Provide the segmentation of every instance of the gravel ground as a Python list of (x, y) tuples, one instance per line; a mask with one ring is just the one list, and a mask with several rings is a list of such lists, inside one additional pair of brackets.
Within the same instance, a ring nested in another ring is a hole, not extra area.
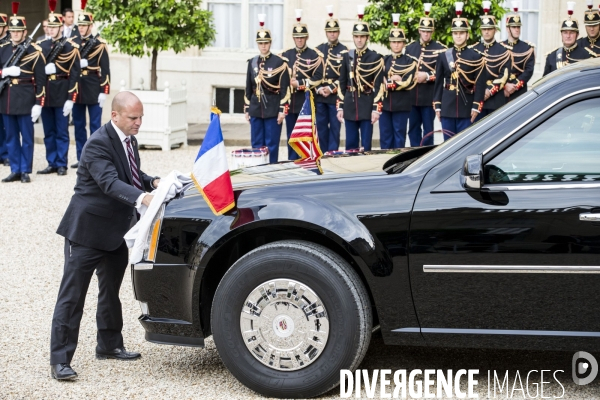
[[(95, 306), (97, 299), (97, 283), (94, 276), (88, 296), (82, 322), (78, 348), (71, 366), (79, 373), (79, 379), (73, 382), (58, 382), (50, 378), (48, 361), (51, 318), (62, 273), (63, 259), (63, 238), (54, 233), (70, 199), (75, 181), (75, 171), (70, 169), (67, 177), (32, 175), (32, 184), (0, 183), (0, 201), (3, 211), (0, 223), (1, 252), (0, 267), (0, 399), (50, 399), (54, 398), (77, 399), (187, 399), (208, 398), (249, 399), (261, 397), (239, 383), (224, 367), (211, 340), (207, 340), (205, 349), (157, 345), (145, 342), (143, 327), (136, 321), (140, 312), (132, 292), (130, 274), (126, 273), (121, 293), (124, 321), (123, 334), (127, 348), (143, 353), (142, 359), (131, 362), (95, 359)], [(486, 370), (511, 371), (511, 386), (516, 370), (520, 370), (524, 382), (527, 371), (535, 369), (566, 370), (557, 376), (565, 388), (564, 398), (600, 398), (600, 378), (590, 385), (582, 387), (572, 384), (570, 368), (572, 353), (411, 348), (385, 347), (380, 336), (376, 333), (361, 369), (444, 369), (479, 368), (479, 398), (487, 398)], [(169, 152), (146, 150), (141, 151), (142, 169), (148, 173), (164, 176), (173, 169), (189, 171), (198, 149), (190, 147)], [(46, 167), (43, 145), (35, 145), (34, 171)], [(544, 396), (560, 396), (562, 389), (556, 383), (545, 390)], [(336, 389), (323, 398), (338, 398), (340, 391)], [(8, 176), (9, 168), (0, 166), (0, 177)], [(522, 398), (521, 392), (516, 391), (513, 398)], [(72, 146), (71, 159), (75, 153)], [(531, 392), (536, 388), (530, 384)]]

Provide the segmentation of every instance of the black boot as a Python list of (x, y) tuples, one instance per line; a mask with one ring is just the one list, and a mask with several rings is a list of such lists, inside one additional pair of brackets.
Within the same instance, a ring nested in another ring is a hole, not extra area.
[(3, 179), (2, 178), (2, 182), (13, 182), (20, 181), (21, 179), (21, 173), (11, 173), (10, 175)]

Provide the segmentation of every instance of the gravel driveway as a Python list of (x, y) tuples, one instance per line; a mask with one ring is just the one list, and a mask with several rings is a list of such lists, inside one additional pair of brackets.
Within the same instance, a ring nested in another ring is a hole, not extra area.
[[(95, 320), (95, 304), (97, 300), (97, 280), (93, 279), (83, 315), (78, 348), (72, 363), (73, 368), (79, 373), (79, 379), (73, 382), (58, 382), (50, 378), (48, 361), (51, 318), (62, 274), (63, 258), (63, 240), (55, 231), (70, 199), (75, 181), (75, 171), (70, 168), (67, 177), (32, 175), (32, 184), (0, 183), (0, 203), (2, 210), (0, 221), (0, 398), (17, 399), (59, 398), (64, 399), (188, 399), (209, 398), (248, 399), (261, 397), (240, 384), (224, 367), (211, 340), (207, 340), (205, 349), (157, 345), (145, 342), (143, 329), (137, 320), (140, 311), (132, 293), (130, 274), (126, 273), (121, 294), (124, 322), (123, 334), (127, 348), (142, 353), (142, 360), (127, 362), (109, 360), (99, 361), (93, 356), (96, 343)], [(558, 375), (565, 388), (565, 398), (600, 398), (599, 378), (591, 385), (580, 387), (572, 384), (570, 368), (572, 353), (410, 348), (388, 347), (383, 345), (380, 335), (375, 334), (362, 368), (375, 369), (443, 369), (480, 368), (479, 390), (480, 398), (487, 397), (486, 377), (488, 368), (503, 371), (510, 368), (512, 376), (518, 368), (524, 381), (527, 371), (534, 369), (562, 369), (566, 372)], [(191, 147), (167, 152), (148, 150), (141, 151), (142, 168), (145, 172), (164, 176), (173, 169), (189, 171), (198, 149)], [(44, 146), (35, 145), (34, 172), (45, 167)], [(560, 396), (562, 388), (554, 384), (544, 395)], [(339, 398), (339, 390), (334, 390), (324, 398)], [(0, 177), (8, 175), (9, 167), (0, 167)], [(70, 150), (71, 162), (75, 153), (73, 145)], [(513, 398), (523, 397), (518, 390)]]

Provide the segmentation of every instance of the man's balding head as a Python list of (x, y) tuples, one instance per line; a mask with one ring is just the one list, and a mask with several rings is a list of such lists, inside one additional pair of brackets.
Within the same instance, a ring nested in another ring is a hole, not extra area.
[(143, 111), (143, 105), (137, 96), (130, 92), (126, 91), (122, 92), (119, 92), (113, 99), (111, 106), (111, 119), (116, 126), (127, 136), (133, 135), (137, 134), (142, 123)]

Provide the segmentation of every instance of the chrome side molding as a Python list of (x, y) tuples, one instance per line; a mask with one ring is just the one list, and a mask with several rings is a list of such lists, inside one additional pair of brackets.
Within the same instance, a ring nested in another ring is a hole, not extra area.
[(600, 273), (600, 266), (554, 266), (544, 265), (540, 266), (518, 265), (423, 265), (423, 272), (430, 273)]
[[(445, 328), (421, 328), (420, 333), (447, 334), (463, 334), (486, 335), (510, 335), (533, 336), (556, 336), (579, 337), (600, 337), (600, 332), (586, 331), (558, 331), (536, 330), (514, 330), (492, 329), (467, 329)], [(412, 333), (420, 328), (399, 328), (391, 331), (397, 333)]]
[(580, 221), (599, 222), (600, 222), (600, 213), (583, 213), (579, 215), (579, 217)]
[(136, 263), (138, 264), (133, 264), (134, 271), (135, 270), (152, 270), (154, 265), (153, 263)]

